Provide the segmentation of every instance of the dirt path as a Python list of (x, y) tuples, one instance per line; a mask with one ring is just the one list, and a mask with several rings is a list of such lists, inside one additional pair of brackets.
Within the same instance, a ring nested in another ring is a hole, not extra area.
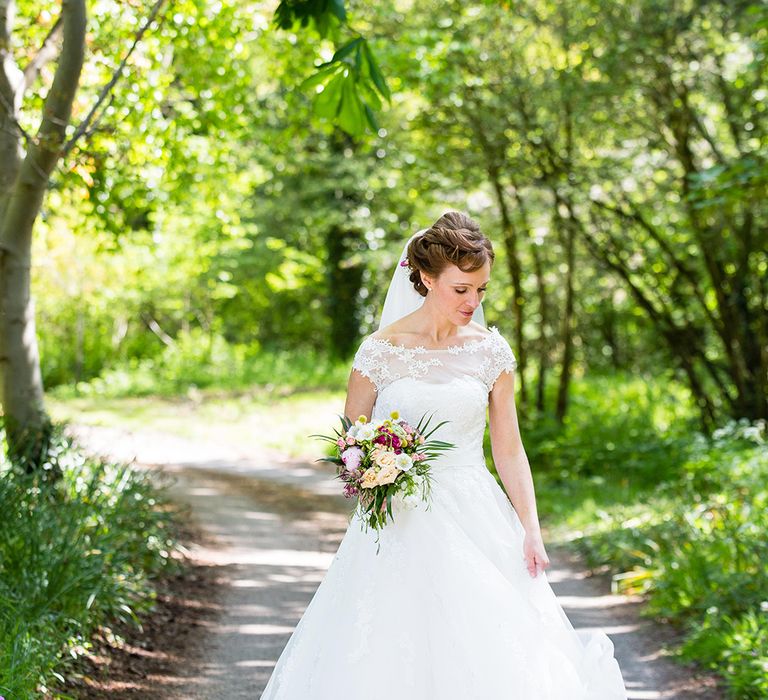
[[(206, 624), (201, 642), (201, 661), (187, 665), (180, 659), (174, 681), (156, 689), (153, 698), (256, 700), (262, 692), (276, 660), (328, 567), (347, 525), (351, 504), (336, 494), (332, 464), (305, 465), (268, 454), (257, 462), (232, 450), (151, 433), (131, 434), (108, 429), (78, 428), (79, 438), (95, 452), (156, 467), (173, 477), (172, 497), (189, 506), (195, 521), (205, 535), (204, 541), (190, 543), (190, 554), (200, 564), (218, 567), (220, 614)], [(579, 560), (566, 549), (550, 544), (548, 548), (552, 563), (546, 574), (571, 621), (578, 628), (593, 627), (602, 629), (611, 637), (631, 699), (715, 700), (724, 697), (709, 676), (694, 674), (694, 669), (676, 664), (664, 655), (664, 644), (674, 639), (673, 631), (638, 616), (640, 601), (635, 598), (611, 595), (608, 577), (590, 577)]]

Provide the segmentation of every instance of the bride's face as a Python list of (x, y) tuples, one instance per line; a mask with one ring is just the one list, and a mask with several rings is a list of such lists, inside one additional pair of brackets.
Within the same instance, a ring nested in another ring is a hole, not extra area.
[(431, 299), (431, 303), (447, 318), (457, 325), (466, 325), (470, 322), (473, 313), (482, 300), (490, 277), (491, 263), (487, 262), (480, 268), (472, 272), (464, 272), (451, 263), (436, 278), (422, 273), (422, 279), (429, 290), (427, 297)]

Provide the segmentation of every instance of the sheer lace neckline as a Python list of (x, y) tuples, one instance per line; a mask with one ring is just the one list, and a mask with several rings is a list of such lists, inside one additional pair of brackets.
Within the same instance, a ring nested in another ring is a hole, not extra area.
[(497, 326), (488, 326), (489, 333), (480, 338), (457, 344), (436, 348), (428, 348), (422, 345), (410, 346), (392, 343), (389, 339), (369, 336), (369, 340), (387, 348), (395, 350), (401, 350), (414, 351), (419, 353), (430, 352), (440, 352), (447, 351), (456, 354), (465, 350), (475, 349), (492, 339), (499, 332)]

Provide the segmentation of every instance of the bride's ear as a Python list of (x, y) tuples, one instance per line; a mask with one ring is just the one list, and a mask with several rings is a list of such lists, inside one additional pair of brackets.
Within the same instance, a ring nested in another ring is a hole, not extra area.
[(427, 274), (422, 271), (419, 271), (422, 283), (429, 291), (431, 289), (433, 284), (433, 280), (431, 276)]

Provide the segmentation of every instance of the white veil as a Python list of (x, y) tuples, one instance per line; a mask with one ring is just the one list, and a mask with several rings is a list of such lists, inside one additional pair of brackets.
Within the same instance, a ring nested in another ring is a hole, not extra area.
[[(410, 274), (410, 268), (403, 265), (403, 261), (408, 260), (406, 255), (408, 246), (412, 240), (429, 229), (421, 229), (411, 236), (405, 245), (398, 259), (385, 299), (379, 323), (379, 329), (384, 328), (398, 319), (416, 310), (422, 305), (424, 298), (415, 289), (409, 278)], [(477, 306), (472, 317), (474, 321), (486, 328), (482, 303)]]

